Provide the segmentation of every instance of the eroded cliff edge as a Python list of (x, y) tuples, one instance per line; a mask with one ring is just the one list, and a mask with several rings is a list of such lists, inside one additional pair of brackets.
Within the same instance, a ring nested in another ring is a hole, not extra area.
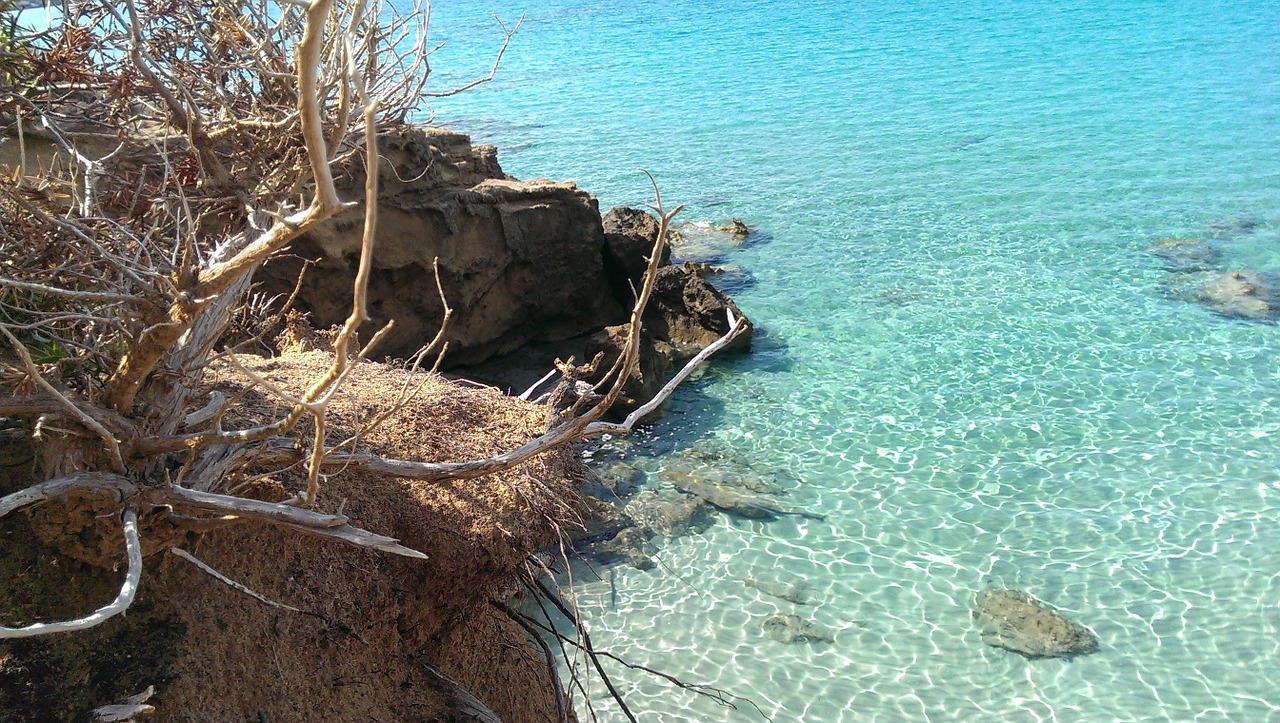
[[(472, 146), (467, 135), (441, 129), (405, 129), (380, 140), (378, 231), (370, 290), (370, 322), (364, 330), (365, 338), (392, 319), (396, 326), (372, 356), (407, 358), (436, 334), (444, 315), (433, 267), (438, 262), (440, 285), (454, 313), (445, 337), (450, 344), (443, 368), (507, 388), (525, 385), (543, 375), (557, 356), (582, 360), (602, 351), (608, 360), (619, 342), (616, 327), (625, 323), (658, 227), (648, 215), (619, 208), (602, 218), (596, 197), (571, 184), (542, 180), (518, 181), (503, 174), (492, 146)], [(726, 309), (742, 316), (732, 301), (700, 276), (668, 263), (660, 270), (653, 300), (644, 318), (646, 332), (641, 367), (626, 395), (633, 401), (653, 395), (670, 370), (729, 330)], [(363, 215), (355, 210), (303, 238), (257, 276), (262, 292), (287, 296), (306, 267), (295, 307), (310, 314), (313, 327), (336, 325), (347, 316)], [(344, 178), (347, 199), (359, 199), (364, 177), (354, 169)], [(749, 333), (738, 344), (749, 344)]]
[[(325, 480), (323, 504), (429, 555), (426, 565), (341, 546), (275, 527), (240, 523), (202, 534), (175, 530), (187, 549), (224, 575), (297, 612), (259, 602), (169, 553), (150, 554), (139, 599), (127, 614), (86, 632), (0, 645), (0, 720), (80, 720), (90, 708), (157, 686), (156, 705), (163, 720), (452, 720), (458, 710), (442, 675), (473, 692), (504, 721), (558, 720), (556, 682), (535, 645), (493, 605), (532, 554), (579, 524), (582, 469), (572, 450), (562, 449), (503, 475), (434, 485), (342, 472)], [(521, 368), (539, 376), (556, 356), (586, 358), (615, 346), (657, 229), (651, 216), (621, 209), (602, 218), (595, 197), (567, 183), (513, 181), (501, 172), (494, 150), (447, 131), (415, 130), (383, 138), (379, 239), (369, 330), (395, 318), (396, 332), (376, 356), (407, 355), (436, 333), (442, 311), (432, 269), (438, 258), (441, 284), (454, 311), (448, 364), (492, 381)], [(430, 461), (483, 457), (516, 446), (545, 430), (545, 410), (491, 390), (470, 390), (434, 378), (410, 407), (360, 438), (375, 453)], [(105, 603), (118, 589), (120, 574), (69, 557), (39, 542), (31, 526), (59, 524), (57, 502), (0, 520), (0, 576), (12, 582), (0, 591), (0, 611), (8, 624), (70, 618)], [(726, 331), (730, 300), (695, 274), (669, 264), (660, 270), (646, 324), (646, 352), (629, 393), (633, 402), (649, 395), (677, 364)], [(289, 292), (304, 262), (310, 267), (298, 303), (321, 328), (346, 316), (361, 220), (353, 213), (308, 236), (261, 277), (265, 293)], [(334, 436), (354, 434), (359, 421), (377, 417), (405, 385), (406, 371), (391, 365), (365, 365), (330, 418)], [(293, 353), (251, 363), (256, 373), (295, 393), (326, 366), (325, 353)], [(23, 442), (32, 432), (0, 420), (0, 495), (29, 484), (33, 470)], [(264, 473), (243, 489), (261, 499), (282, 500), (299, 489), (298, 471)], [(230, 397), (245, 393), (261, 418), (280, 416), (279, 404), (216, 372), (210, 379)]]
[[(157, 719), (169, 721), (467, 721), (446, 678), (472, 693), (502, 721), (558, 721), (557, 686), (539, 649), (490, 600), (504, 600), (531, 554), (553, 542), (563, 526), (571, 525), (581, 468), (572, 449), (562, 447), (513, 470), (472, 480), (428, 484), (347, 470), (326, 479), (321, 500), (322, 512), (342, 511), (367, 529), (396, 537), (429, 557), (424, 561), (396, 557), (269, 525), (240, 522), (204, 534), (188, 533), (182, 547), (216, 570), (273, 602), (258, 601), (174, 555), (162, 552), (148, 556), (139, 599), (128, 612), (89, 630), (0, 644), (0, 721), (86, 721), (90, 709), (156, 686)], [(545, 429), (546, 409), (487, 390), (460, 386), (426, 374), (380, 364), (365, 364), (335, 398), (329, 419), (336, 437), (354, 434), (358, 425), (385, 412), (409, 383), (421, 390), (399, 413), (361, 432), (362, 444), (377, 454), (433, 461), (484, 456), (519, 444)], [(0, 616), (12, 625), (81, 615), (111, 599), (123, 575), (72, 559), (38, 542), (31, 528), (56, 519), (66, 508), (55, 501), (0, 520)], [(297, 394), (330, 364), (330, 353), (318, 351), (244, 360), (258, 376)], [(23, 430), (9, 427), (0, 436), (0, 496), (30, 482), (32, 459)], [(282, 403), (225, 369), (211, 370), (209, 387), (244, 397), (246, 415), (282, 415)], [(300, 470), (288, 469), (248, 478), (242, 491), (250, 497), (279, 501), (306, 485)]]

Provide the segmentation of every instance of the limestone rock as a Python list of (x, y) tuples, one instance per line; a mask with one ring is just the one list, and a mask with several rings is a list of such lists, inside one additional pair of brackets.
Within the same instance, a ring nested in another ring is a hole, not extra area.
[[(605, 274), (620, 303), (628, 307), (635, 298), (631, 290), (639, 288), (659, 231), (659, 222), (651, 215), (641, 210), (625, 207), (615, 207), (607, 212), (602, 219), (605, 242), (604, 253), (604, 268)], [(670, 263), (670, 247), (665, 245), (660, 263), (665, 266)]]
[[(703, 278), (687, 272), (681, 267), (667, 266), (658, 270), (650, 305), (645, 314), (644, 323), (656, 337), (669, 341), (684, 359), (688, 359), (729, 331), (727, 310), (732, 310), (736, 318), (743, 316), (734, 302)], [(731, 348), (749, 347), (752, 330), (749, 325), (747, 332), (735, 342)]]
[[(454, 314), (446, 338), (450, 344), (446, 366), (475, 363), (532, 342), (562, 340), (621, 322), (626, 313), (604, 282), (603, 235), (596, 198), (568, 183), (514, 181), (504, 176), (490, 147), (473, 148), (465, 135), (432, 129), (381, 138), (380, 151), (390, 161), (381, 165), (378, 230), (369, 292), (371, 322), (361, 329), (364, 339), (391, 319), (397, 324), (374, 355), (407, 357), (434, 336), (444, 315), (431, 268), (438, 258), (442, 287)], [(296, 306), (309, 313), (316, 329), (338, 324), (349, 314), (350, 291), (360, 239), (361, 213), (349, 211), (293, 243), (288, 254), (274, 259), (259, 275), (265, 294), (289, 293), (306, 260), (311, 260)], [(345, 198), (359, 198), (355, 177), (344, 188)]]
[(812, 643), (817, 642), (834, 643), (834, 634), (830, 631), (815, 623), (792, 614), (775, 613), (765, 618), (761, 623), (762, 630), (772, 639), (785, 643)]
[(1052, 607), (1022, 591), (992, 587), (979, 592), (974, 603), (973, 616), (979, 627), (982, 639), (989, 645), (1006, 649), (1032, 659), (1045, 658), (1068, 658), (1095, 652), (1099, 646), (1099, 640), (1093, 632), (1083, 626), (1068, 619)]
[(1235, 271), (1223, 273), (1211, 278), (1199, 287), (1195, 294), (1196, 299), (1214, 312), (1228, 317), (1260, 321), (1273, 321), (1280, 313), (1280, 298), (1277, 294), (1280, 284), (1275, 276), (1256, 271)]

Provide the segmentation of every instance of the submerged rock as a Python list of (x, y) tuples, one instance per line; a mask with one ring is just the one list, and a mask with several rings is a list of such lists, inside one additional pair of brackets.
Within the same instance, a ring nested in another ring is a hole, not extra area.
[(565, 525), (565, 535), (573, 545), (579, 546), (614, 537), (627, 528), (633, 524), (614, 504), (590, 495), (583, 495), (574, 506), (574, 510), (578, 517), (579, 525)]
[(670, 239), (673, 257), (681, 261), (700, 261), (714, 263), (719, 261), (743, 244), (747, 236), (723, 232), (714, 224), (703, 221), (680, 224), (674, 228)]
[(1260, 321), (1273, 321), (1280, 313), (1280, 298), (1277, 294), (1280, 284), (1274, 275), (1248, 270), (1222, 273), (1209, 279), (1195, 290), (1195, 299), (1214, 312), (1228, 317)]
[(780, 495), (784, 493), (783, 486), (779, 484), (774, 476), (760, 473), (744, 465), (736, 464), (731, 460), (713, 461), (700, 460), (695, 454), (683, 451), (668, 461), (660, 477), (675, 484), (675, 477), (690, 478), (710, 484), (753, 494)]
[(665, 537), (675, 537), (700, 533), (713, 526), (712, 514), (707, 503), (698, 498), (679, 495), (673, 498), (666, 498), (653, 491), (644, 491), (637, 495), (625, 508), (627, 515), (641, 526)]
[(782, 505), (766, 498), (746, 494), (709, 482), (702, 481), (684, 472), (668, 470), (660, 474), (661, 478), (670, 482), (680, 491), (704, 500), (716, 508), (728, 513), (752, 519), (770, 519), (780, 515), (794, 515), (816, 520), (825, 520), (825, 515), (798, 508), (794, 508)]
[(710, 264), (699, 261), (686, 261), (683, 265), (684, 270), (689, 273), (712, 282), (715, 287), (724, 292), (733, 293), (753, 285), (755, 281), (754, 276), (740, 266), (732, 264)]
[(1221, 269), (1223, 265), (1222, 253), (1218, 246), (1202, 239), (1164, 239), (1156, 242), (1149, 251), (1162, 260), (1167, 270), (1177, 272), (1190, 272), (1216, 270)]
[(1012, 651), (1031, 659), (1048, 658), (1068, 658), (1095, 652), (1100, 645), (1097, 636), (1087, 628), (1068, 619), (1049, 605), (1021, 591), (1002, 588), (989, 588), (977, 593), (972, 616), (978, 624), (982, 640), (989, 645)]
[(1205, 228), (1208, 234), (1215, 238), (1228, 239), (1249, 234), (1259, 225), (1258, 219), (1250, 214), (1239, 214), (1233, 216), (1211, 219), (1205, 223)]
[(813, 622), (792, 614), (775, 613), (765, 618), (761, 623), (762, 630), (771, 638), (779, 642), (788, 643), (812, 643), (817, 642), (834, 643), (834, 634), (825, 628)]
[(643, 471), (626, 462), (615, 461), (604, 463), (597, 463), (593, 465), (593, 469), (604, 488), (612, 495), (618, 497), (627, 497), (638, 491), (645, 481), (646, 476)]
[(791, 583), (775, 580), (764, 580), (749, 577), (743, 580), (743, 584), (770, 596), (785, 600), (798, 605), (813, 605), (808, 592), (808, 583), (804, 579)]
[(644, 528), (632, 527), (623, 530), (610, 539), (592, 545), (586, 549), (587, 553), (598, 562), (606, 565), (618, 562), (624, 562), (640, 570), (649, 570), (657, 566), (652, 556), (657, 551), (650, 538), (651, 533)]
[(894, 307), (904, 307), (929, 298), (925, 294), (916, 290), (905, 288), (891, 288), (877, 293), (871, 298), (871, 302), (881, 306)]

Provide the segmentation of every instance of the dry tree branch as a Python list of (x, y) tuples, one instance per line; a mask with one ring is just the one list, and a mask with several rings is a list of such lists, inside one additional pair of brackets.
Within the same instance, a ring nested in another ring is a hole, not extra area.
[(731, 310), (727, 310), (729, 326), (729, 331), (689, 360), (681, 370), (667, 382), (664, 386), (650, 401), (631, 412), (622, 423), (613, 423), (597, 421), (587, 426), (583, 433), (590, 436), (605, 434), (625, 435), (631, 432), (635, 424), (654, 411), (707, 359), (741, 336), (748, 329), (745, 317), (736, 318)]
[(0, 286), (14, 288), (54, 296), (78, 300), (111, 303), (140, 304), (145, 303), (144, 299), (138, 296), (105, 292), (95, 292), (56, 287), (0, 277)]
[(162, 97), (170, 111), (173, 125), (187, 133), (206, 170), (212, 175), (217, 186), (225, 186), (231, 183), (231, 175), (211, 148), (211, 143), (205, 131), (205, 124), (198, 107), (191, 103), (185, 104), (178, 99), (171, 88), (172, 83), (167, 84), (160, 79), (154, 69), (156, 64), (144, 48), (144, 42), (141, 36), (141, 25), (134, 0), (125, 0), (128, 20), (118, 19), (129, 28), (130, 46), (130, 56), (134, 66), (149, 82), (153, 90)]
[(170, 485), (150, 492), (148, 496), (160, 507), (167, 504), (188, 507), (218, 514), (257, 519), (315, 535), (337, 539), (355, 545), (416, 559), (427, 559), (425, 554), (399, 544), (398, 540), (349, 525), (347, 516), (323, 514), (281, 503), (273, 503), (232, 496), (203, 492), (176, 485)]
[(502, 59), (512, 39), (523, 23), (525, 18), (523, 13), (514, 26), (508, 30), (507, 26), (494, 14), (494, 19), (503, 30), (505, 37), (498, 51), (493, 64), (488, 74), (484, 77), (474, 80), (456, 88), (446, 91), (424, 93), (425, 97), (438, 98), (453, 96), (471, 89), (494, 79)]
[[(346, 517), (203, 491), (215, 488), (227, 472), (253, 463), (254, 445), (290, 431), (307, 411), (318, 417), (309, 498), (313, 505), (324, 446), (324, 410), (339, 387), (388, 329), (381, 329), (353, 359), (348, 353), (356, 328), (366, 320), (365, 299), (376, 219), (378, 104), (370, 88), (404, 92), (403, 59), (387, 47), (376, 15), (367, 15), (364, 0), (285, 1), (276, 17), (239, 16), (184, 0), (162, 15), (147, 16), (128, 0), (123, 9), (101, 8), (85, 36), (108, 69), (83, 69), (92, 82), (42, 86), (45, 97), (21, 100), (69, 157), (83, 164), (34, 179), (19, 175), (16, 187), (0, 189), (0, 237), (6, 245), (34, 228), (40, 235), (29, 258), (17, 258), (1, 281), (0, 332), (16, 352), (16, 363), (3, 365), (10, 394), (0, 395), (0, 412), (36, 420), (37, 431), (67, 417), (103, 440), (112, 461), (104, 462), (95, 439), (69, 424), (75, 449), (67, 467), (103, 465), (123, 474), (85, 473), (51, 479), (0, 499), (0, 515), (81, 489), (113, 490), (123, 504), (130, 569), (118, 602), (82, 620), (4, 631), (7, 637), (90, 627), (129, 606), (141, 569), (135, 508), (149, 505), (181, 518), (174, 507), (218, 514), (217, 523), (249, 518), (410, 558), (426, 557), (389, 537), (351, 526)], [(361, 126), (369, 169), (361, 279), (355, 284), (353, 316), (344, 327), (334, 364), (282, 420), (254, 429), (226, 432), (219, 427), (223, 403), (192, 411), (199, 375), (228, 326), (228, 315), (247, 293), (252, 274), (270, 255), (349, 205), (338, 199), (332, 167), (353, 153), (345, 145)], [(27, 350), (28, 335), (42, 342), (51, 333), (59, 344), (106, 363), (100, 377), (71, 379), (61, 390)], [(331, 83), (359, 98), (364, 110), (360, 121), (342, 117), (328, 140), (322, 120), (332, 108)], [(213, 46), (219, 21), (241, 31), (225, 35), (240, 53), (253, 43), (255, 51), (233, 58)], [(109, 142), (117, 149), (94, 162), (76, 144)], [(214, 432), (175, 436), (174, 431), (214, 417)], [(384, 53), (401, 63), (384, 83), (375, 72)], [(176, 485), (161, 481), (177, 461), (165, 455), (187, 451)], [(283, 73), (290, 38), (297, 36), (293, 74)], [(98, 94), (87, 104), (69, 94), (82, 86)], [(120, 177), (97, 176), (108, 161)], [(74, 324), (99, 326), (79, 337)], [(176, 45), (186, 31), (196, 40), (188, 46)]]
[(306, 21), (302, 38), (296, 50), (296, 72), (298, 85), (299, 113), (306, 150), (316, 188), (312, 206), (319, 214), (328, 216), (340, 208), (341, 204), (335, 187), (324, 136), (321, 115), (321, 104), (318, 86), (324, 30), (336, 0), (312, 0), (306, 10)]
[(133, 601), (139, 584), (143, 566), (141, 547), (137, 526), (137, 513), (131, 508), (126, 508), (122, 515), (122, 519), (128, 562), (126, 577), (116, 598), (109, 604), (84, 617), (67, 621), (52, 623), (36, 623), (18, 628), (0, 627), (0, 639), (10, 639), (32, 637), (41, 635), (82, 630), (98, 625), (108, 619), (125, 611)]
[(169, 552), (189, 562), (216, 579), (234, 589), (270, 606), (297, 613), (302, 613), (303, 611), (292, 606), (274, 601), (266, 597), (246, 586), (233, 580), (219, 572), (190, 553), (178, 547), (170, 547)]
[(308, 207), (276, 220), (267, 231), (251, 240), (244, 236), (232, 240), (229, 246), (237, 250), (232, 256), (201, 271), (193, 289), (179, 293), (170, 306), (166, 318), (153, 325), (121, 359), (116, 371), (108, 382), (108, 404), (119, 411), (128, 411), (146, 379), (170, 350), (180, 341), (211, 301), (226, 293), (256, 269), (272, 254), (344, 207), (338, 197), (325, 141), (318, 86), (325, 27), (336, 0), (316, 0), (308, 6), (301, 41), (294, 52), (298, 87), (298, 111), (305, 149), (315, 187), (313, 199)]
[(102, 439), (111, 454), (111, 460), (117, 472), (122, 472), (126, 469), (121, 452), (119, 442), (113, 434), (47, 381), (35, 364), (26, 348), (9, 330), (5, 325), (0, 324), (0, 332), (10, 343), (22, 362), (29, 377), (49, 395), (61, 403), (64, 409), (72, 414), (76, 419)]
[[(402, 72), (425, 64), (433, 49), (424, 41), (430, 3), (412, 8), (423, 15), (421, 40), (409, 52), (395, 49), (407, 29), (379, 27), (379, 0), (289, 0), (280, 0), (278, 14), (262, 5), (222, 17), (191, 0), (174, 0), (184, 14), (176, 20), (140, 15), (135, 0), (126, 0), (124, 12), (105, 10), (107, 62), (123, 73), (93, 75), (83, 85), (116, 94), (117, 111), (93, 109), (95, 143), (123, 141), (109, 165), (140, 172), (89, 178), (108, 165), (86, 163), (85, 192), (77, 209), (60, 200), (66, 184), (24, 181), (32, 194), (0, 191), (0, 202), (22, 209), (67, 257), (28, 276), (16, 263), (0, 282), (8, 327), (0, 325), (33, 382), (20, 397), (0, 398), (0, 412), (53, 423), (68, 417), (83, 460), (106, 468), (93, 431), (108, 446), (116, 474), (82, 473), (53, 479), (0, 499), (0, 515), (80, 490), (114, 492), (121, 507), (130, 567), (117, 602), (81, 620), (0, 630), (5, 638), (89, 627), (129, 607), (142, 569), (136, 511), (157, 511), (190, 528), (252, 520), (418, 560), (426, 556), (395, 539), (354, 526), (345, 515), (316, 511), (321, 473), (348, 465), (391, 476), (431, 480), (468, 479), (509, 469), (562, 444), (589, 435), (629, 431), (644, 412), (616, 426), (598, 421), (618, 397), (639, 356), (642, 315), (651, 295), (672, 218), (654, 185), (660, 232), (631, 314), (622, 353), (595, 389), (571, 405), (566, 416), (530, 443), (485, 459), (440, 463), (388, 459), (355, 451), (359, 432), (395, 414), (418, 392), (407, 384), (391, 407), (335, 447), (327, 446), (329, 402), (389, 328), (385, 326), (355, 355), (357, 330), (367, 323), (367, 294), (377, 220), (378, 130), (402, 119), (422, 98), (451, 96), (492, 80), (524, 18), (508, 29), (487, 76), (445, 92), (423, 93), (427, 75)], [(254, 273), (270, 256), (348, 207), (338, 196), (334, 173), (364, 152), (364, 227), (350, 313), (337, 336), (332, 364), (301, 394), (285, 394), (226, 354), (254, 383), (286, 399), (290, 405), (258, 427), (224, 431), (221, 416), (242, 402), (197, 399), (201, 373), (227, 329), (229, 313), (244, 301)], [(33, 362), (22, 342), (59, 324), (69, 324), (64, 306), (96, 326), (92, 335), (67, 341), (84, 349), (113, 345), (114, 351), (90, 357), (111, 372), (64, 385)], [(305, 465), (309, 482), (301, 504), (275, 503), (218, 493), (232, 472), (259, 472), (280, 461)], [(741, 334), (746, 322), (730, 317), (730, 333), (689, 363), (644, 410), (655, 408), (703, 361)], [(56, 136), (78, 120), (59, 109), (68, 93), (26, 102)], [(434, 271), (445, 314), (437, 335), (412, 363), (415, 372), (426, 354), (441, 347), (432, 371), (439, 367), (452, 310), (445, 299), (437, 260)], [(177, 548), (168, 548), (243, 593), (285, 609), (231, 580)], [(43, 308), (8, 307), (9, 297), (51, 296), (58, 305)], [(310, 449), (298, 439), (297, 424), (309, 414), (316, 420)], [(234, 47), (198, 55), (225, 27)], [(574, 620), (592, 663), (605, 676), (580, 620)], [(569, 364), (561, 365), (569, 385), (586, 372)], [(556, 704), (561, 720), (573, 715), (561, 692)], [(0, 239), (22, 236), (17, 225), (0, 229)], [(570, 683), (586, 694), (591, 688), (575, 675)], [(606, 684), (629, 717), (634, 718), (606, 677)], [(75, 158), (76, 134), (63, 133)], [(290, 74), (288, 46), (298, 36)], [(166, 37), (195, 39), (191, 49)], [(135, 137), (159, 126), (158, 137)], [(538, 641), (550, 662), (552, 645)], [(534, 626), (516, 619), (536, 639)]]
[[(358, 99), (362, 102), (365, 127), (365, 204), (359, 263), (352, 293), (352, 311), (341, 328), (334, 342), (334, 363), (329, 372), (312, 388), (313, 392), (323, 387), (327, 389), (318, 409), (312, 410), (315, 422), (314, 437), (311, 458), (308, 464), (308, 482), (305, 499), (312, 508), (318, 503), (319, 477), (324, 458), (326, 436), (325, 419), (328, 402), (353, 365), (347, 357), (348, 348), (357, 329), (369, 319), (367, 311), (367, 293), (373, 258), (373, 248), (376, 237), (377, 215), (378, 164), (376, 121), (377, 101), (369, 98), (363, 76), (357, 74), (353, 58), (348, 72), (350, 85), (354, 85)], [(392, 326), (389, 322), (375, 338), (375, 341)], [(349, 35), (343, 46), (350, 52)], [(356, 14), (364, 8), (362, 2), (357, 5)], [(353, 25), (360, 19), (353, 16)]]
[(0, 498), (0, 518), (23, 507), (61, 497), (73, 491), (86, 490), (113, 490), (121, 500), (138, 492), (138, 486), (126, 478), (115, 474), (95, 472), (81, 472), (45, 481)]

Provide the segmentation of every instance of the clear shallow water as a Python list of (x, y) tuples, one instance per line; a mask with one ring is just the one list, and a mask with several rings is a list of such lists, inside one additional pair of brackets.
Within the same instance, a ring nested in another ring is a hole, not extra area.
[[(732, 521), (664, 545), (655, 571), (616, 568), (608, 581), (578, 583), (578, 603), (595, 642), (634, 661), (751, 697), (776, 721), (961, 720), (1280, 720), (1280, 327), (1228, 321), (1158, 292), (1167, 274), (1146, 250), (1158, 238), (1203, 236), (1209, 220), (1248, 213), (1259, 226), (1222, 244), (1228, 266), (1280, 271), (1280, 10), (1275, 2), (990, 3), (554, 2), (535, 5), (468, 0), (436, 7), (437, 89), (485, 71), (500, 37), (489, 13), (529, 15), (496, 82), (434, 106), (438, 118), (497, 146), (509, 174), (575, 180), (609, 205), (650, 199), (639, 165), (651, 170), (687, 220), (741, 217), (761, 230), (756, 240), (728, 256), (756, 279), (734, 297), (761, 329), (753, 355), (722, 361), (674, 401), (671, 415), (635, 448), (653, 486), (679, 449), (712, 450), (779, 481), (787, 504), (824, 511), (827, 520)], [(969, 616), (973, 595), (989, 581), (1023, 587), (1098, 632), (1102, 650), (1074, 661), (1032, 661), (983, 645)], [(728, 711), (636, 673), (610, 671), (643, 721), (760, 720), (751, 710)], [(773, 612), (797, 613), (836, 632), (833, 644), (786, 645), (764, 636), (759, 621)], [(813, 605), (795, 605), (742, 584), (745, 578), (806, 583)], [(623, 720), (606, 702), (597, 704), (603, 720)]]

